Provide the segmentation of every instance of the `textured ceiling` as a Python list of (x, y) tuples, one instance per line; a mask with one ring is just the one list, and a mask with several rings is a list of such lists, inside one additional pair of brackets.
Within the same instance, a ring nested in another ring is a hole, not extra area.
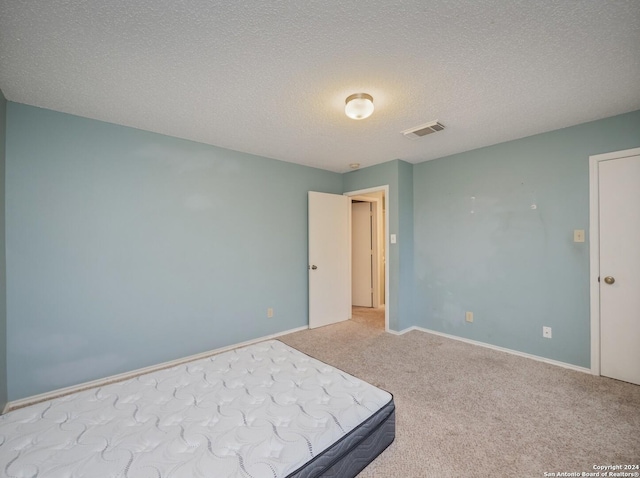
[[(640, 109), (640, 0), (468, 0), (270, 1), (152, 0), (0, 0), (0, 87), (9, 100), (339, 172), (349, 171), (349, 163), (360, 162), (363, 167), (398, 158), (413, 163)], [(376, 110), (371, 118), (356, 122), (344, 116), (344, 98), (359, 91), (373, 95)], [(447, 129), (412, 142), (399, 131), (436, 119)]]

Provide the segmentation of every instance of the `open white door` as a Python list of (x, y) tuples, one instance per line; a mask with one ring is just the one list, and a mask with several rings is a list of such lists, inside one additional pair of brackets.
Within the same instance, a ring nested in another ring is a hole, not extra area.
[(349, 319), (351, 310), (350, 263), (350, 253), (349, 214), (350, 198), (344, 196), (310, 191), (308, 195), (309, 263), (309, 328), (315, 328)]

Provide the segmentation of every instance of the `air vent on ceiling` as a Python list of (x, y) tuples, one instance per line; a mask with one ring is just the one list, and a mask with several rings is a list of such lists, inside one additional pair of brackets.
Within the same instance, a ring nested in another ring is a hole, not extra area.
[(414, 127), (407, 130), (402, 131), (402, 134), (406, 137), (410, 139), (418, 139), (429, 134), (444, 130), (444, 126), (436, 120), (431, 122)]

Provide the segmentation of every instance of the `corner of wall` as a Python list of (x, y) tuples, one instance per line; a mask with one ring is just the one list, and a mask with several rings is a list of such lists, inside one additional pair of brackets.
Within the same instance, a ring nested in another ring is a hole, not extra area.
[(6, 321), (6, 273), (5, 240), (5, 161), (5, 153), (7, 114), (7, 101), (0, 89), (0, 414), (8, 401), (7, 372), (7, 344)]

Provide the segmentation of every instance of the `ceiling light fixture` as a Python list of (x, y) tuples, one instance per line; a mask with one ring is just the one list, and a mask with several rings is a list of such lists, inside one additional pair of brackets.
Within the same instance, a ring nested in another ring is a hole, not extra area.
[(356, 93), (347, 97), (345, 103), (345, 114), (352, 119), (359, 120), (369, 117), (374, 112), (373, 98), (371, 95), (364, 93)]

